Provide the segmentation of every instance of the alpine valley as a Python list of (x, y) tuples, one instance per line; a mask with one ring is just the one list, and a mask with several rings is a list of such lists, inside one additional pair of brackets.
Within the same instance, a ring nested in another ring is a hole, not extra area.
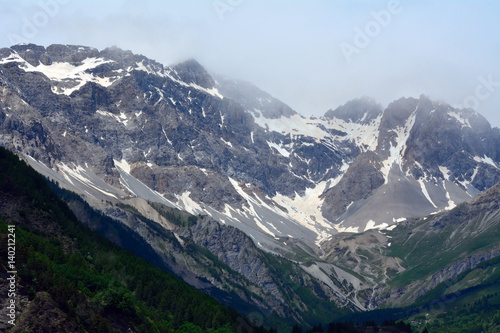
[[(170, 67), (113, 46), (101, 51), (86, 46), (22, 44), (0, 49), (0, 143), (62, 189), (56, 190), (79, 220), (117, 244), (176, 274), (181, 279), (253, 319), (259, 325), (284, 327), (296, 324), (310, 326), (377, 309), (407, 308), (412, 310), (396, 319), (408, 319), (420, 307), (433, 303), (447, 304), (442, 295), (454, 295), (457, 303), (464, 297), (474, 298), (499, 292), (500, 218), (500, 131), (471, 109), (459, 109), (426, 97), (397, 99), (385, 108), (367, 96), (349, 102), (318, 117), (305, 117), (252, 84), (211, 74), (193, 59)], [(110, 219), (94, 219), (94, 210)], [(130, 237), (141, 243), (140, 247), (131, 245)]]

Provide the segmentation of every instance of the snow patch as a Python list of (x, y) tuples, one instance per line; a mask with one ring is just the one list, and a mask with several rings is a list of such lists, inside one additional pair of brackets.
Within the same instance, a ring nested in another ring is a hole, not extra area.
[(120, 161), (114, 159), (114, 164), (119, 167), (124, 171), (129, 174), (130, 174), (131, 169), (131, 165), (124, 159), (123, 159)]
[[(255, 198), (248, 194), (241, 188), (236, 180), (229, 178), (229, 180), (239, 195), (244, 198), (247, 202), (249, 206), (243, 206), (244, 212), (240, 213), (248, 216), (249, 215), (253, 217), (253, 219), (259, 228), (266, 233), (273, 237), (277, 236), (272, 232), (262, 223), (262, 219), (256, 211), (254, 206), (262, 206), (263, 202), (259, 200), (259, 201)], [(234, 209), (228, 207), (233, 211)]]
[(127, 125), (128, 119), (126, 115), (122, 112), (118, 116), (110, 112), (102, 110), (97, 110), (96, 113), (101, 115), (104, 116), (112, 118), (117, 121), (123, 124), (123, 125)]
[(254, 116), (255, 123), (264, 129), (277, 132), (286, 135), (288, 134), (309, 136), (314, 138), (318, 141), (326, 137), (331, 135), (317, 126), (311, 119), (298, 115), (294, 115), (290, 117), (282, 117), (274, 119), (265, 118), (264, 116), (260, 114), (260, 110), (256, 109), (250, 114), (258, 114), (259, 117)]
[(287, 151), (281, 144), (280, 142), (279, 146), (277, 143), (266, 141), (269, 147), (272, 148), (276, 149), (281, 155), (287, 158), (290, 156), (290, 152)]
[(164, 135), (167, 141), (171, 146), (173, 145), (169, 138), (168, 137), (163, 127), (162, 128), (162, 132)]
[(450, 180), (449, 175), (450, 172), (449, 169), (443, 166), (439, 166), (439, 169), (443, 175), (444, 179), (446, 180)]
[(459, 113), (450, 111), (450, 112), (447, 113), (449, 117), (455, 118), (458, 122), (462, 124), (462, 127), (467, 127), (472, 128), (468, 119), (465, 118), (460, 114)]
[(225, 141), (222, 137), (221, 140), (222, 141), (227, 145), (232, 148), (233, 146), (231, 142)]
[(142, 62), (136, 63), (136, 65), (135, 70), (147, 72), (149, 74), (157, 74), (156, 72), (151, 69), (151, 67), (144, 64), (144, 60), (140, 61)]
[(346, 228), (342, 227), (337, 227), (337, 230), (340, 232), (357, 233), (359, 233), (359, 227), (353, 227), (351, 226)]
[(66, 62), (55, 62), (49, 65), (40, 64), (37, 66), (33, 66), (19, 56), (16, 61), (20, 60), (23, 64), (21, 67), (27, 72), (38, 72), (43, 74), (51, 80), (59, 82), (75, 82), (76, 84), (70, 88), (56, 87), (52, 87), (52, 91), (57, 94), (63, 94), (68, 95), (84, 86), (86, 83), (91, 82), (98, 84), (104, 87), (108, 87), (122, 77), (119, 75), (112, 77), (101, 78), (88, 72), (90, 70), (102, 64), (114, 62), (112, 60), (96, 57), (84, 59), (80, 65), (76, 66)]
[(494, 162), (492, 158), (485, 155), (484, 156), (484, 157), (475, 156), (474, 159), (476, 162), (488, 164), (496, 168), (496, 169), (500, 169), (499, 168), (495, 162)]
[(382, 118), (382, 113), (368, 124), (359, 123), (364, 120), (367, 115), (366, 112), (360, 122), (345, 121), (341, 119), (335, 118), (332, 120), (328, 120), (325, 126), (330, 129), (343, 132), (347, 134), (345, 137), (342, 137), (343, 140), (354, 141), (356, 144), (363, 152), (368, 151), (372, 151), (376, 149), (378, 142), (380, 122)]
[(70, 177), (93, 189), (106, 195), (117, 199), (116, 195), (113, 194), (100, 188), (94, 184), (94, 181), (92, 181), (86, 171), (82, 166), (73, 164), (74, 168), (71, 167), (62, 162), (57, 165), (59, 169), (63, 174), (64, 178), (69, 181), (73, 186), (74, 184), (70, 178)]
[(202, 87), (194, 83), (190, 83), (189, 86), (193, 88), (219, 98), (221, 99), (225, 98), (220, 94), (217, 88), (214, 87), (209, 89)]
[[(289, 213), (284, 215), (291, 217), (298, 222), (298, 223), (315, 232), (318, 236), (316, 243), (318, 244), (323, 240), (327, 238), (331, 235), (331, 232), (327, 232), (324, 230), (331, 230), (332, 228), (331, 224), (325, 220), (321, 211), (321, 206), (324, 200), (319, 196), (325, 191), (328, 181), (319, 182), (314, 188), (307, 188), (303, 196), (299, 196), (296, 192), (294, 199), (278, 193), (271, 199), (275, 202), (286, 209)], [(278, 213), (284, 214), (281, 210), (277, 210)]]
[(433, 206), (434, 208), (438, 208), (437, 207), (432, 200), (426, 188), (424, 181), (421, 179), (418, 180), (418, 181), (420, 185), (421, 189), (421, 190), (423, 194), (426, 198)]
[(456, 207), (457, 205), (451, 199), (450, 193), (447, 191), (445, 181), (443, 181), (443, 187), (446, 191), (446, 197), (448, 200), (448, 206), (444, 208), (446, 210), (450, 210)]
[(416, 115), (416, 109), (412, 114), (407, 120), (404, 127), (398, 127), (392, 131), (397, 135), (396, 143), (397, 142), (396, 146), (392, 146), (392, 141), (391, 144), (390, 151), (390, 155), (387, 160), (384, 161), (381, 171), (384, 175), (385, 179), (385, 184), (387, 184), (389, 179), (389, 173), (391, 168), (394, 164), (398, 165), (402, 172), (402, 160), (404, 153), (406, 150), (406, 143), (408, 139), (412, 129), (415, 123)]
[(378, 229), (380, 230), (388, 228), (390, 226), (386, 223), (384, 223), (377, 225), (375, 221), (373, 220), (369, 220), (366, 225), (364, 229), (364, 231), (366, 231), (372, 229)]
[(178, 199), (177, 205), (180, 206), (189, 213), (195, 215), (200, 213), (203, 212), (203, 208), (198, 204), (190, 198), (191, 191), (187, 191), (180, 195), (176, 195), (177, 201)]
[(185, 244), (184, 241), (178, 234), (174, 232), (174, 235), (177, 240), (181, 245), (182, 246), (186, 245)]

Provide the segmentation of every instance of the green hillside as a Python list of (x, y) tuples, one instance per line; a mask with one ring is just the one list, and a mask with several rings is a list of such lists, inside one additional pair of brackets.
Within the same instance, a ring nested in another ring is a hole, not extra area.
[[(58, 199), (42, 177), (11, 153), (0, 147), (0, 252), (1, 274), (5, 276), (12, 267), (8, 268), (8, 233), (15, 233), (15, 263), (17, 287), (15, 301), (17, 306), (16, 325), (8, 327), (8, 332), (35, 331), (42, 329), (54, 332), (64, 331), (87, 332), (113, 332), (129, 330), (135, 332), (232, 332), (245, 323), (237, 312), (222, 305), (212, 298), (189, 286), (172, 275), (164, 272), (131, 253), (120, 248), (80, 223), (67, 205)], [(7, 296), (2, 294), (3, 302)]]
[(392, 283), (396, 285), (405, 285), (434, 273), (447, 265), (468, 255), (482, 251), (487, 251), (498, 246), (500, 242), (500, 215), (497, 207), (484, 207), (479, 204), (474, 204), (463, 203), (451, 211), (419, 220), (417, 224), (401, 225), (386, 234), (392, 237), (392, 243), (388, 256), (398, 257), (402, 259), (408, 269), (394, 278)]

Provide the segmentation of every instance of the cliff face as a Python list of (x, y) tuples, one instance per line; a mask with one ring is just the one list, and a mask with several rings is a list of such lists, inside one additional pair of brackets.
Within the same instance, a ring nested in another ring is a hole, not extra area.
[[(469, 110), (457, 110), (448, 105), (431, 101), (423, 96), (419, 99), (403, 98), (392, 103), (385, 109), (369, 98), (356, 99), (326, 113), (324, 117), (303, 118), (285, 104), (250, 84), (211, 75), (193, 59), (169, 68), (140, 55), (114, 48), (102, 50), (81, 46), (53, 45), (46, 48), (30, 44), (1, 49), (1, 105), (0, 116), (1, 144), (28, 157), (28, 161), (44, 173), (55, 172), (61, 181), (81, 192), (86, 191), (99, 200), (130, 196), (159, 201), (190, 212), (207, 214), (250, 232), (268, 249), (275, 250), (278, 245), (268, 237), (289, 235), (312, 246), (330, 234), (345, 230), (363, 231), (371, 227), (389, 225), (402, 218), (417, 217), (447, 209), (490, 187), (500, 180), (498, 145), (500, 133), (478, 114)], [(380, 209), (384, 201), (389, 209)], [(137, 182), (147, 185), (143, 189)]]

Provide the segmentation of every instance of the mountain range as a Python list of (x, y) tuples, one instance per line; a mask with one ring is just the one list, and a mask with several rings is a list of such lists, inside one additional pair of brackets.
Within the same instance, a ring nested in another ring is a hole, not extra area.
[[(122, 224), (129, 233), (140, 237), (170, 270), (194, 286), (245, 313), (259, 313), (270, 321), (291, 318), (296, 322), (312, 324), (347, 313), (413, 304), (443, 282), (498, 256), (498, 184), (500, 180), (500, 131), (474, 110), (457, 108), (425, 97), (397, 99), (385, 108), (367, 96), (350, 101), (317, 117), (305, 117), (252, 84), (211, 74), (194, 59), (168, 67), (146, 57), (113, 47), (101, 51), (87, 46), (26, 44), (0, 49), (0, 145), (12, 150), (43, 175), (80, 196), (90, 206)], [(66, 201), (79, 218), (121, 246), (125, 243), (114, 231), (87, 218), (81, 202), (73, 198)], [(456, 291), (472, 287), (461, 284)]]

